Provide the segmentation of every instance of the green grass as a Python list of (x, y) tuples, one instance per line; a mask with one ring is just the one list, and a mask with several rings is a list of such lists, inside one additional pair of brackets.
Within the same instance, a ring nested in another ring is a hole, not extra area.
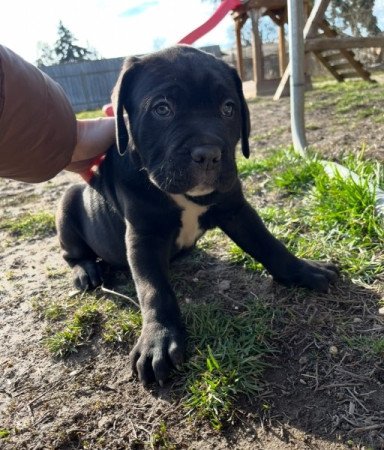
[(277, 151), (272, 152), (268, 157), (259, 160), (253, 159), (247, 159), (242, 157), (237, 159), (237, 165), (239, 176), (244, 179), (248, 177), (257, 173), (262, 173), (269, 172), (279, 166), (284, 159), (287, 155), (286, 149), (282, 149)]
[(0, 439), (5, 439), (9, 437), (11, 433), (9, 430), (5, 429), (0, 429)]
[[(64, 328), (46, 339), (46, 344), (49, 351), (55, 356), (66, 356), (71, 353), (76, 352), (80, 346), (88, 342), (94, 331), (96, 326), (100, 321), (100, 312), (97, 304), (90, 302), (76, 309), (71, 319), (64, 326)], [(57, 315), (47, 312), (46, 317), (52, 316), (50, 317), (57, 319)]]
[(271, 310), (258, 299), (252, 298), (242, 312), (224, 311), (220, 305), (214, 302), (208, 305), (188, 305), (184, 312), (189, 333), (189, 337), (193, 347), (191, 360), (186, 364), (186, 381), (187, 391), (186, 404), (189, 414), (208, 420), (215, 429), (219, 429), (231, 418), (235, 411), (234, 405), (239, 396), (251, 397), (257, 395), (262, 389), (261, 377), (266, 365), (265, 360), (266, 354), (273, 352), (268, 341), (271, 336), (273, 314)]
[[(376, 162), (364, 159), (364, 151), (357, 155), (347, 155), (340, 162), (361, 177), (362, 182), (357, 182), (350, 178), (345, 179), (338, 175), (330, 177), (326, 174), (321, 164), (313, 157), (306, 161), (300, 158), (287, 149), (285, 159), (281, 158), (280, 163), (264, 174), (269, 181), (269, 192), (284, 193), (293, 199), (287, 200), (278, 205), (272, 204), (259, 209), (259, 213), (272, 232), (300, 257), (319, 259), (332, 259), (338, 262), (346, 273), (354, 279), (363, 282), (373, 282), (384, 270), (384, 261), (382, 250), (384, 235), (383, 221), (375, 214), (375, 188), (384, 186), (384, 176), (382, 167)], [(260, 270), (259, 266), (237, 246), (231, 246), (229, 252), (233, 261), (241, 264), (251, 270)], [(265, 160), (254, 163), (256, 174), (259, 166), (270, 160), (269, 155)], [(251, 181), (252, 171), (247, 174)], [(252, 167), (253, 161), (248, 166)]]
[[(267, 341), (271, 335), (271, 322), (275, 313), (258, 299), (250, 297), (242, 300), (246, 304), (239, 310), (226, 310), (213, 298), (210, 304), (186, 304), (182, 309), (188, 328), (191, 358), (184, 368), (182, 374), (184, 381), (180, 393), (185, 399), (185, 407), (188, 413), (202, 419), (208, 420), (215, 429), (220, 429), (235, 413), (236, 400), (243, 395), (250, 397), (261, 391), (261, 376), (266, 365), (265, 356), (272, 351)], [(50, 353), (56, 357), (66, 357), (78, 351), (91, 342), (92, 337), (99, 336), (106, 344), (115, 345), (123, 343), (131, 347), (138, 338), (142, 323), (140, 312), (93, 293), (60, 300), (35, 299), (33, 303), (34, 309), (49, 322), (45, 344)]]
[(376, 357), (383, 358), (384, 354), (384, 337), (360, 336), (349, 337), (345, 336), (344, 339), (348, 346), (352, 349), (356, 349), (363, 352)]
[(142, 322), (141, 314), (136, 311), (130, 309), (124, 310), (126, 309), (121, 310), (117, 308), (112, 308), (108, 317), (104, 324), (102, 336), (105, 342), (113, 344), (127, 342), (131, 341), (138, 336), (138, 333), (141, 328)]
[(239, 247), (235, 243), (231, 242), (228, 250), (230, 259), (232, 261), (241, 264), (245, 268), (250, 270), (259, 271), (263, 271), (263, 266), (252, 258), (251, 256), (246, 253)]
[(39, 311), (42, 316), (49, 321), (48, 336), (45, 340), (46, 347), (53, 356), (60, 357), (65, 357), (78, 351), (80, 347), (88, 344), (95, 333), (100, 334), (104, 342), (108, 344), (119, 344), (125, 342), (133, 342), (141, 327), (141, 316), (139, 312), (125, 307), (103, 297), (99, 298), (96, 294), (89, 293), (75, 298), (63, 300), (60, 304), (55, 301), (47, 301), (42, 305), (34, 301), (34, 308)]
[(307, 161), (303, 160), (299, 160), (298, 162), (297, 159), (291, 164), (285, 162), (285, 166), (281, 172), (275, 176), (274, 181), (276, 187), (284, 190), (290, 194), (298, 194), (306, 192), (313, 186), (315, 179), (323, 170), (322, 165), (314, 158)]
[(53, 214), (42, 211), (43, 212), (32, 213), (28, 213), (15, 218), (2, 219), (0, 222), (0, 229), (5, 229), (13, 236), (23, 238), (31, 238), (44, 237), (53, 234), (55, 231), (55, 219)]
[(76, 114), (76, 118), (79, 119), (89, 119), (91, 118), (106, 117), (101, 109), (96, 109), (98, 110), (80, 112)]
[(360, 119), (371, 117), (378, 123), (383, 123), (384, 119), (384, 112), (380, 103), (384, 93), (384, 88), (381, 84), (362, 81), (349, 81), (341, 83), (337, 83), (333, 81), (325, 81), (314, 83), (315, 90), (307, 95), (306, 108), (310, 110), (332, 107), (339, 118), (348, 115)]
[(150, 444), (152, 449), (171, 450), (175, 450), (178, 448), (176, 444), (172, 443), (168, 435), (166, 424), (162, 422), (154, 433), (151, 434), (150, 440)]

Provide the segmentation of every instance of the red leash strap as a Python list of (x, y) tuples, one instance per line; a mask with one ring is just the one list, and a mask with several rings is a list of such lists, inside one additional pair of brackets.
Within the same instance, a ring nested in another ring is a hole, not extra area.
[(80, 173), (80, 175), (84, 180), (85, 182), (89, 184), (92, 178), (97, 171), (104, 160), (106, 155), (107, 154), (101, 154), (94, 158), (91, 162), (88, 168), (84, 172)]
[(244, 3), (240, 0), (223, 0), (217, 9), (209, 19), (200, 26), (184, 37), (177, 43), (181, 44), (185, 44), (192, 45), (195, 41), (203, 36), (213, 29), (229, 12), (238, 8)]

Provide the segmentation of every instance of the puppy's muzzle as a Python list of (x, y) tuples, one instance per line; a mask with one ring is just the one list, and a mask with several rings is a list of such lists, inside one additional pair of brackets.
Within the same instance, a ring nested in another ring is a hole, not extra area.
[(191, 153), (191, 157), (195, 167), (196, 168), (203, 171), (210, 171), (219, 169), (222, 153), (220, 147), (213, 145), (203, 145), (201, 146), (197, 146), (192, 148)]

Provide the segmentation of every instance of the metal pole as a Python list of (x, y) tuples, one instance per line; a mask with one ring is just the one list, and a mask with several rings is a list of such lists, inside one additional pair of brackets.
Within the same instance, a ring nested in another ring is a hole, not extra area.
[(290, 59), (291, 64), (290, 89), (291, 130), (294, 149), (302, 156), (305, 157), (306, 153), (307, 142), (305, 134), (304, 107), (305, 78), (304, 73), (304, 50), (303, 27), (303, 22), (304, 12), (302, 0), (288, 0), (288, 32)]

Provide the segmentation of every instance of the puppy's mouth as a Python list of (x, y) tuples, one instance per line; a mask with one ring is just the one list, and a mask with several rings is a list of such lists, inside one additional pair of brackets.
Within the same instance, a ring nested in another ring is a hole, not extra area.
[(195, 187), (186, 192), (187, 195), (191, 197), (197, 197), (204, 196), (210, 194), (216, 190), (212, 187), (203, 185), (199, 185)]
[(189, 196), (194, 197), (205, 196), (215, 191), (217, 187), (217, 181), (216, 177), (209, 177), (203, 180), (199, 176), (197, 180), (192, 177), (190, 173), (180, 174), (182, 173), (169, 174), (163, 177), (156, 174), (150, 173), (149, 176), (151, 182), (161, 190), (170, 194), (186, 194)]

